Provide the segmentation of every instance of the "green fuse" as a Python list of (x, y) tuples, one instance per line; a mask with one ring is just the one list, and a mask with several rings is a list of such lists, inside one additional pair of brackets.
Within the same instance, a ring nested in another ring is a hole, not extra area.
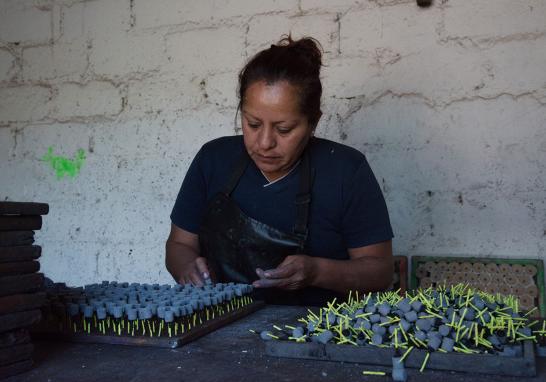
[(385, 372), (377, 371), (363, 371), (363, 375), (372, 375), (385, 376), (386, 374)]

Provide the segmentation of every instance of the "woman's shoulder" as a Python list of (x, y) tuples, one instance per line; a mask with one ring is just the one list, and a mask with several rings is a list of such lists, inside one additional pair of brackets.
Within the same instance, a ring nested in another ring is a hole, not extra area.
[(202, 147), (201, 151), (206, 153), (225, 152), (229, 153), (233, 151), (241, 150), (243, 143), (243, 137), (239, 135), (240, 136), (225, 136), (213, 139), (205, 143)]
[(350, 146), (326, 139), (314, 137), (311, 143), (311, 152), (312, 162), (316, 163), (319, 166), (326, 166), (336, 172), (340, 171), (344, 173), (350, 173), (356, 171), (362, 164), (367, 163), (365, 155), (358, 150)]

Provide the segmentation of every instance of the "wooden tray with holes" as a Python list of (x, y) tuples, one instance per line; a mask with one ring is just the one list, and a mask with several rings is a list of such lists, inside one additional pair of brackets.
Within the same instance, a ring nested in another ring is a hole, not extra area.
[(414, 289), (420, 287), (435, 287), (439, 285), (452, 285), (460, 283), (465, 283), (474, 288), (491, 294), (500, 293), (504, 295), (512, 295), (518, 298), (522, 310), (529, 311), (536, 307), (533, 316), (546, 317), (545, 291), (544, 284), (544, 266), (542, 260), (532, 259), (511, 259), (467, 257), (438, 257), (414, 256), (411, 260), (411, 271), (410, 288)]

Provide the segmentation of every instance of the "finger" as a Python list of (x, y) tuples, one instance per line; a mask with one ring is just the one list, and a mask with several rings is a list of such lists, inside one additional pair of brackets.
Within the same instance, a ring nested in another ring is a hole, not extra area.
[(263, 273), (265, 273), (261, 268), (257, 268), (256, 271), (257, 276), (261, 279), (264, 278), (265, 278), (265, 274)]
[(189, 276), (190, 282), (195, 286), (199, 287), (203, 286), (203, 281), (201, 277), (198, 272), (193, 272), (189, 274)]
[(269, 279), (285, 279), (291, 277), (297, 271), (296, 267), (292, 264), (285, 264), (287, 265), (277, 267), (276, 269), (272, 269), (264, 271), (264, 276)]
[(284, 286), (286, 281), (285, 279), (268, 279), (265, 278), (254, 281), (252, 285), (256, 288), (268, 288), (277, 287), (279, 288)]
[(196, 266), (199, 273), (202, 277), (204, 279), (206, 279), (210, 277), (210, 276), (207, 264), (207, 260), (203, 257), (197, 257), (195, 261)]

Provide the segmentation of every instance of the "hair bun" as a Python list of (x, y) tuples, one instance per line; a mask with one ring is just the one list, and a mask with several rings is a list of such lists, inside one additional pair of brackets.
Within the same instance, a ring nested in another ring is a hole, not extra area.
[[(283, 36), (276, 45), (277, 46), (285, 47), (293, 53), (299, 54), (304, 59), (319, 73), (322, 65), (322, 54), (323, 50), (321, 44), (315, 39), (311, 37), (303, 37), (297, 40), (292, 39), (291, 35)], [(275, 45), (271, 45), (272, 49)]]

